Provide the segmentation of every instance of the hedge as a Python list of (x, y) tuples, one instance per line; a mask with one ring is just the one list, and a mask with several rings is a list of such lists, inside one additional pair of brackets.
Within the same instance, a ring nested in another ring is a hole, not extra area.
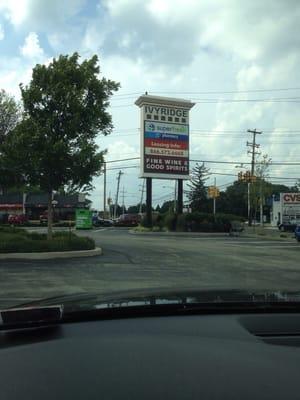
[(93, 239), (86, 237), (77, 237), (74, 233), (64, 232), (58, 232), (53, 234), (53, 238), (51, 240), (47, 240), (47, 235), (38, 233), (30, 233), (21, 229), (11, 228), (6, 228), (4, 231), (0, 228), (0, 253), (23, 252), (42, 252), (63, 251), (90, 250), (95, 248), (95, 243)]
[[(207, 213), (195, 212), (187, 214), (183, 214), (177, 215), (172, 212), (168, 212), (164, 214), (156, 215), (153, 219), (153, 226), (162, 230), (164, 227), (170, 231), (176, 231), (209, 232), (229, 232), (232, 222), (244, 222), (244, 218), (230, 214), (222, 214), (220, 213), (215, 215)], [(142, 222), (142, 226), (147, 226), (144, 219)]]

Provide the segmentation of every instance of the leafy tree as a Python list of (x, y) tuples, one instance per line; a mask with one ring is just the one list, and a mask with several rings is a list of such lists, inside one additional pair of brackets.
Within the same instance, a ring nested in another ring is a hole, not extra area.
[(8, 94), (3, 90), (0, 90), (0, 146), (3, 144), (6, 138), (12, 131), (16, 126), (20, 119), (21, 113), (20, 106), (13, 97)]
[(60, 56), (48, 65), (36, 65), (33, 70), (32, 78), (28, 86), (20, 85), (24, 112), (22, 121), (16, 128), (10, 142), (9, 153), (15, 164), (22, 169), (27, 184), (36, 185), (48, 193), (48, 238), (52, 238), (52, 195), (54, 190), (58, 190), (66, 186), (79, 190), (85, 190), (91, 188), (92, 177), (100, 174), (103, 161), (104, 151), (100, 151), (95, 142), (98, 132), (107, 135), (113, 130), (111, 116), (107, 110), (110, 95), (120, 87), (118, 83), (99, 77), (100, 70), (97, 55), (80, 63), (78, 52), (70, 56)]
[(169, 211), (174, 211), (174, 201), (172, 200), (168, 201), (165, 201), (160, 208), (160, 213), (165, 213)]
[(242, 216), (246, 218), (248, 213), (247, 208), (247, 183), (241, 182), (236, 180), (232, 185), (228, 186), (225, 191), (220, 193), (220, 197), (217, 200), (217, 206), (218, 212), (220, 212)]
[(189, 189), (188, 196), (192, 210), (195, 211), (208, 211), (209, 207), (209, 202), (207, 196), (207, 191), (205, 183), (208, 178), (209, 174), (209, 169), (205, 167), (204, 163), (200, 164), (197, 163), (193, 169), (191, 175), (191, 179), (188, 185)]
[(260, 206), (262, 211), (265, 204), (266, 197), (270, 196), (272, 193), (272, 186), (268, 185), (267, 178), (269, 177), (268, 172), (270, 165), (272, 161), (266, 153), (257, 162), (255, 170), (256, 181), (250, 185), (250, 196), (251, 206), (254, 211), (254, 215), (256, 215), (258, 209)]
[[(127, 212), (130, 214), (138, 214), (140, 211), (140, 204), (136, 204), (138, 205), (130, 206), (128, 207)], [(142, 213), (146, 212), (146, 204), (142, 204), (141, 211)]]
[(16, 126), (20, 119), (21, 114), (20, 110), (20, 106), (13, 97), (8, 94), (3, 90), (0, 90), (0, 187), (1, 191), (15, 185), (19, 184), (19, 174), (17, 174), (13, 164), (10, 161), (5, 155), (6, 142), (8, 137)]

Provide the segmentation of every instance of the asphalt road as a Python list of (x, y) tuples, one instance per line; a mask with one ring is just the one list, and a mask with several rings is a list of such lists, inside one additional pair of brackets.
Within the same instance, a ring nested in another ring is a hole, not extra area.
[(115, 228), (106, 228), (87, 233), (103, 248), (104, 255), (89, 258), (62, 260), (32, 261), (0, 261), (0, 307), (10, 306), (31, 300), (63, 294), (86, 292), (107, 292), (132, 289), (149, 288), (218, 288), (288, 290), (300, 290), (300, 244), (293, 240), (278, 241), (260, 238), (187, 236), (183, 235), (167, 236), (131, 235), (127, 229)]

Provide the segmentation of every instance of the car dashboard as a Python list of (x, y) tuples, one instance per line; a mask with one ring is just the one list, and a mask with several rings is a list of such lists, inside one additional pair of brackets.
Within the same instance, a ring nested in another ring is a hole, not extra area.
[(73, 399), (268, 399), (300, 398), (300, 315), (296, 313), (286, 314), (265, 314), (199, 315), (116, 319), (69, 323), (46, 327), (0, 332), (0, 378), (1, 400), (21, 399)]

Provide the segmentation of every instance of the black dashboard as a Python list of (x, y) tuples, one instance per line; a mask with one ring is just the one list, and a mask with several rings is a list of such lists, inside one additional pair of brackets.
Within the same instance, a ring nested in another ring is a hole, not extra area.
[(4, 400), (21, 399), (35, 400), (72, 399), (249, 399), (300, 399), (300, 314), (251, 314), (247, 315), (206, 315), (134, 318), (62, 324), (56, 326), (0, 333), (0, 398)]

